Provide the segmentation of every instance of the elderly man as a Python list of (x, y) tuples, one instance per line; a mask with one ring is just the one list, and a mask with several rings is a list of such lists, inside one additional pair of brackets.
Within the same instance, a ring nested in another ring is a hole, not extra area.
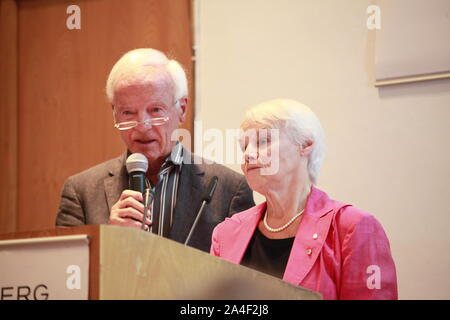
[(210, 251), (212, 229), (227, 216), (254, 206), (252, 194), (243, 176), (219, 164), (206, 164), (200, 157), (193, 161), (193, 155), (178, 142), (171, 139), (173, 133), (185, 119), (188, 97), (187, 79), (184, 71), (178, 62), (168, 59), (162, 52), (152, 49), (136, 49), (127, 53), (114, 65), (107, 80), (106, 93), (112, 107), (115, 125), (128, 149), (121, 156), (98, 165), (68, 178), (63, 187), (59, 209), (56, 220), (56, 226), (73, 226), (87, 224), (110, 224), (137, 228), (141, 228), (144, 210), (142, 193), (128, 190), (128, 175), (125, 165), (127, 157), (133, 153), (142, 153), (148, 160), (147, 180), (155, 190), (152, 217), (152, 221), (147, 223), (145, 229), (157, 234), (180, 242), (184, 242), (200, 208), (202, 198), (213, 176), (218, 176), (218, 183), (213, 199), (205, 209), (190, 240), (189, 245), (204, 251)]

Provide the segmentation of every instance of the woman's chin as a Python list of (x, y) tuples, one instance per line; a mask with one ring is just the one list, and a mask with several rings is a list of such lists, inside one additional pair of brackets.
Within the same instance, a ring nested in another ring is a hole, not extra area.
[(252, 190), (261, 194), (264, 195), (266, 194), (268, 188), (267, 187), (267, 183), (258, 179), (258, 181), (254, 181), (257, 179), (247, 179), (247, 182)]

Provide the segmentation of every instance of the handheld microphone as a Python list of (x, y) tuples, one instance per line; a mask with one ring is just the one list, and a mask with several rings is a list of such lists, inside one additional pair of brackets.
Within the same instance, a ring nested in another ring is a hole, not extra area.
[(133, 153), (128, 157), (126, 161), (126, 165), (127, 171), (129, 175), (129, 189), (143, 193), (145, 189), (146, 173), (148, 168), (148, 160), (143, 154), (139, 153)]
[(204, 206), (210, 202), (217, 186), (218, 182), (218, 177), (214, 176), (211, 180), (207, 189), (207, 193), (203, 196), (202, 200), (202, 204), (197, 214), (196, 218), (184, 243), (184, 245), (187, 245), (189, 241), (198, 222), (204, 208)]
[(150, 203), (149, 198), (150, 194), (149, 189), (146, 189), (146, 174), (148, 167), (148, 160), (143, 154), (139, 153), (133, 153), (127, 158), (126, 163), (126, 168), (129, 175), (129, 189), (143, 193), (144, 213), (144, 218), (142, 222), (141, 229), (144, 230), (148, 211), (148, 207)]

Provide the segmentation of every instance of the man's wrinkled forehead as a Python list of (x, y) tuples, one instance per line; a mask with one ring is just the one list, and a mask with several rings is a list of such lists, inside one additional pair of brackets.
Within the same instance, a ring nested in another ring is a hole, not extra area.
[(120, 98), (125, 94), (129, 98), (133, 98), (140, 99), (144, 97), (147, 99), (152, 98), (156, 98), (156, 99), (174, 95), (174, 84), (167, 71), (162, 71), (160, 72), (156, 72), (138, 75), (131, 77), (122, 77), (115, 82), (114, 87), (114, 99), (113, 103), (120, 103)]

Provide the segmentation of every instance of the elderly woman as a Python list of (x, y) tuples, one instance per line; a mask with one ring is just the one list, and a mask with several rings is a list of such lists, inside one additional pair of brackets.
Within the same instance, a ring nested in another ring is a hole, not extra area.
[(391, 255), (389, 242), (381, 225), (373, 216), (350, 205), (333, 200), (315, 186), (324, 156), (324, 138), (319, 120), (309, 108), (295, 101), (278, 99), (257, 105), (249, 110), (241, 127), (244, 133), (241, 141), (244, 157), (242, 169), (251, 188), (264, 196), (267, 201), (228, 218), (213, 230), (211, 254), (236, 263), (273, 275), (293, 284), (321, 293), (324, 299), (397, 299), (397, 289), (395, 265)]

